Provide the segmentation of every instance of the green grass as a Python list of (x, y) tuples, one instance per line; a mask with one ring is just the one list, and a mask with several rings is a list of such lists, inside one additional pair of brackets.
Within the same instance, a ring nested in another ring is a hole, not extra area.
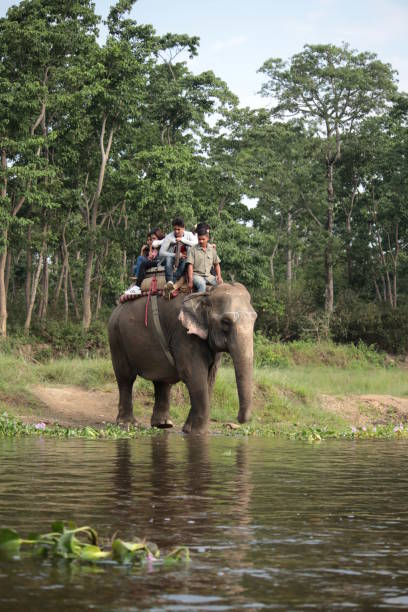
[(367, 394), (387, 394), (404, 397), (408, 396), (408, 371), (400, 368), (366, 367), (364, 369), (324, 367), (313, 366), (309, 367), (300, 366), (277, 369), (259, 369), (255, 374), (255, 379), (259, 381), (267, 381), (272, 384), (308, 397), (323, 393), (334, 395)]
[[(254, 374), (254, 414), (251, 423), (233, 431), (225, 430), (225, 423), (237, 421), (238, 401), (234, 371), (230, 366), (220, 368), (214, 390), (211, 413), (212, 429), (233, 435), (282, 435), (307, 439), (311, 436), (345, 435), (350, 432), (350, 423), (340, 414), (335, 414), (324, 409), (319, 402), (319, 394), (338, 396), (375, 394), (408, 397), (408, 370), (397, 366), (389, 367), (376, 362), (371, 356), (371, 349), (350, 347), (333, 348), (336, 359), (342, 361), (349, 350), (351, 357), (350, 365), (345, 360), (343, 367), (323, 364), (332, 360), (321, 346), (308, 343), (291, 347), (292, 355), (303, 356), (310, 354), (311, 364), (256, 368)], [(29, 407), (32, 414), (41, 416), (41, 406), (30, 394), (31, 385), (73, 385), (88, 389), (106, 390), (116, 385), (110, 360), (101, 358), (95, 359), (60, 359), (44, 364), (36, 364), (13, 355), (0, 353), (0, 413), (5, 411), (12, 417)], [(172, 389), (171, 416), (177, 426), (181, 426), (189, 410), (189, 399), (185, 385), (179, 384)], [(134, 405), (136, 416), (147, 415), (151, 410), (153, 399), (153, 388), (150, 382), (138, 379), (135, 386)], [(105, 434), (92, 433), (89, 428), (58, 428), (47, 428), (47, 434), (62, 437), (79, 436), (100, 437)], [(10, 431), (26, 433), (38, 433), (31, 425), (10, 425)], [(108, 430), (107, 437), (117, 437), (122, 435), (118, 427)], [(379, 428), (375, 433), (379, 436), (388, 435), (388, 430)], [(370, 356), (366, 359), (360, 355), (366, 352)], [(131, 435), (137, 435), (137, 429)]]
[(361, 342), (357, 345), (349, 344), (339, 345), (329, 341), (323, 341), (318, 343), (310, 341), (294, 341), (289, 343), (271, 342), (260, 333), (256, 333), (254, 337), (255, 364), (259, 367), (283, 368), (293, 366), (311, 366), (315, 365), (354, 369), (378, 366), (385, 366), (389, 367), (396, 363), (395, 358), (391, 358), (385, 353), (377, 351)]
[(70, 359), (64, 358), (45, 364), (34, 366), (35, 376), (38, 383), (59, 384), (66, 384), (77, 385), (87, 389), (104, 389), (106, 386), (115, 382), (114, 374), (110, 360), (100, 358), (87, 360), (76, 358)]

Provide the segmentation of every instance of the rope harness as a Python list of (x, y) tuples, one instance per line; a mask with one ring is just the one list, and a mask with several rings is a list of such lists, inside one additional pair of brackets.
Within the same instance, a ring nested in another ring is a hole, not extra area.
[[(168, 344), (161, 325), (158, 307), (157, 295), (151, 295), (151, 307), (152, 311), (154, 328), (158, 338), (161, 347), (167, 359), (172, 366), (175, 367), (175, 363), (174, 359), (169, 350)], [(146, 315), (145, 324), (147, 321), (147, 313)], [(146, 314), (147, 312), (147, 303), (146, 305)], [(149, 298), (147, 302), (148, 304)]]

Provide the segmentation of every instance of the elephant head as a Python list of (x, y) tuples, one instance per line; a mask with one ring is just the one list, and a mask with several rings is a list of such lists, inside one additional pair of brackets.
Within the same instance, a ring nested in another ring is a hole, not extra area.
[(209, 293), (197, 293), (185, 298), (180, 312), (179, 319), (189, 334), (194, 334), (207, 341), (214, 352), (228, 352), (233, 359), (239, 399), (239, 406), (238, 421), (242, 423), (248, 420), (251, 411), (252, 395), (253, 363), (253, 327), (257, 315), (251, 305), (250, 296), (246, 288), (238, 283), (229, 284), (225, 283), (210, 289)]

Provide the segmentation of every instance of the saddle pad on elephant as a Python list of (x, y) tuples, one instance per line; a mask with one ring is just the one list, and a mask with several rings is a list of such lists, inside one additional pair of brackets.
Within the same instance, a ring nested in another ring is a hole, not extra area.
[(157, 290), (162, 290), (166, 283), (164, 268), (160, 267), (148, 269), (146, 276), (141, 285), (141, 292), (149, 291), (153, 278), (156, 278), (157, 286)]

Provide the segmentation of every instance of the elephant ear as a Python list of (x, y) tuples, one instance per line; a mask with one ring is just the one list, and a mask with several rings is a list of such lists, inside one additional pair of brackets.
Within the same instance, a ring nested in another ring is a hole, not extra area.
[(178, 318), (182, 324), (187, 330), (187, 334), (194, 334), (205, 340), (208, 336), (208, 319), (207, 315), (208, 299), (208, 295), (204, 293), (196, 293), (185, 298)]

